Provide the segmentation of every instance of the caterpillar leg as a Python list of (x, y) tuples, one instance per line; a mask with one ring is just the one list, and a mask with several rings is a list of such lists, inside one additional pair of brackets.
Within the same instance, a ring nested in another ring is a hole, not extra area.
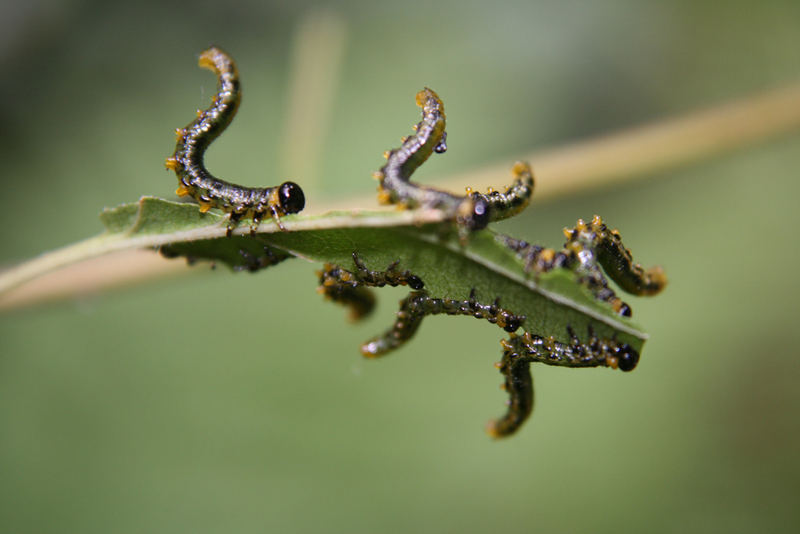
[(517, 431), (529, 416), (533, 408), (533, 385), (529, 367), (534, 362), (573, 368), (604, 366), (628, 372), (635, 368), (639, 359), (639, 353), (627, 344), (611, 340), (598, 338), (590, 328), (589, 333), (589, 341), (585, 343), (581, 342), (573, 330), (568, 328), (571, 340), (568, 344), (559, 342), (551, 337), (544, 338), (526, 333), (521, 336), (512, 335), (508, 340), (502, 340), (503, 354), (502, 360), (496, 366), (504, 377), (503, 389), (507, 391), (509, 396), (507, 413), (488, 424), (487, 431), (491, 436), (497, 438), (507, 436)]
[(259, 212), (255, 212), (252, 218), (252, 222), (250, 226), (250, 236), (255, 238), (257, 229), (261, 222), (263, 217), (263, 214)]
[[(237, 227), (239, 222), (244, 214), (231, 211), (229, 214), (226, 229), (226, 237), (228, 238), (232, 237), (233, 230)], [(251, 234), (255, 234), (254, 233), (251, 229)]]
[(270, 209), (273, 220), (278, 227), (281, 231), (286, 232), (287, 230), (283, 224), (280, 218), (281, 213), (273, 205)]
[(399, 347), (411, 338), (416, 332), (425, 316), (442, 314), (453, 315), (465, 315), (487, 320), (491, 323), (496, 324), (508, 332), (514, 332), (521, 326), (525, 319), (525, 315), (516, 315), (508, 310), (501, 308), (497, 299), (490, 305), (482, 304), (476, 300), (473, 290), (467, 300), (433, 298), (423, 291), (413, 291), (402, 301), (393, 326), (382, 335), (368, 341), (361, 346), (361, 353), (365, 356), (371, 358), (381, 356)]

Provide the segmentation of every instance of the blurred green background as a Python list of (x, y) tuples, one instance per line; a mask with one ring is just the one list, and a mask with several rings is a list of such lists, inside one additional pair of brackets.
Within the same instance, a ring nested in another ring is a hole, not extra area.
[[(5, 313), (0, 317), (0, 531), (5, 532), (794, 532), (800, 523), (800, 379), (796, 226), (800, 134), (614, 188), (537, 203), (502, 229), (554, 247), (562, 242), (561, 228), (597, 212), (619, 229), (639, 262), (664, 265), (671, 284), (657, 299), (628, 299), (651, 336), (635, 373), (533, 367), (538, 405), (530, 422), (512, 439), (496, 442), (483, 435), (483, 423), (503, 411), (497, 328), (461, 318), (430, 318), (408, 347), (378, 362), (361, 360), (358, 343), (388, 326), (402, 291), (380, 291), (380, 308), (364, 325), (348, 325), (343, 312), (315, 294), (314, 266), (297, 260), (253, 276), (199, 266), (188, 274), (81, 300)], [(419, 116), (412, 97), (424, 84), (436, 89), (447, 103), (449, 152), (421, 169), (421, 181), (519, 157), (524, 153), (702, 107), (800, 79), (800, 3), (733, 1), (477, 2), (348, 2), (326, 6), (347, 26), (346, 49), (320, 158), (324, 165), (318, 184), (306, 192), (310, 204), (374, 190), (369, 175)], [(0, 261), (6, 265), (100, 232), (99, 210), (149, 193), (172, 198), (176, 180), (162, 168), (173, 147), (173, 128), (186, 124), (214, 91), (214, 77), (196, 67), (196, 54), (214, 42), (238, 60), (246, 94), (236, 122), (211, 150), (207, 164), (218, 175), (253, 186), (305, 177), (278, 175), (294, 29), (320, 3), (31, 1), (0, 3), (0, 176), (2, 192)]]

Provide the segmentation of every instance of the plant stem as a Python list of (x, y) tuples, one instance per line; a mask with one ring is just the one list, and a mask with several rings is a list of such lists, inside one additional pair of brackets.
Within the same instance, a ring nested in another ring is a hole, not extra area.
[[(800, 128), (800, 83), (705, 110), (554, 149), (527, 154), (521, 158), (533, 162), (536, 174), (536, 199), (549, 198), (579, 190), (607, 186), (757, 143)], [(130, 249), (133, 243), (141, 247), (152, 247), (160, 243), (145, 239), (132, 241), (121, 236), (101, 235), (45, 254), (0, 274), (0, 310), (61, 296), (67, 296), (164, 274), (184, 267), (166, 261), (148, 252), (147, 256), (128, 250), (124, 252), (126, 260), (112, 270), (108, 267), (118, 259), (109, 256), (43, 277), (45, 273), (116, 251)], [(513, 163), (509, 161), (470, 173), (451, 177), (436, 185), (460, 191), (467, 183), (477, 189), (502, 183)], [(357, 209), (375, 204), (374, 194), (338, 203), (332, 202), (316, 207), (315, 213), (336, 209)], [(435, 213), (408, 215), (416, 222), (436, 221)], [(194, 238), (208, 238), (224, 233), (224, 228), (209, 230), (209, 235)], [(76, 276), (86, 280), (86, 284), (76, 283)], [(27, 281), (26, 285), (10, 290)]]

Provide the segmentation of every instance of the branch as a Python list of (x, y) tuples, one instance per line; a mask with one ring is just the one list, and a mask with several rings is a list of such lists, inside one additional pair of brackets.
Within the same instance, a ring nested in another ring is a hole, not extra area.
[[(710, 109), (541, 152), (534, 152), (521, 157), (532, 162), (536, 171), (536, 199), (550, 198), (580, 190), (606, 186), (682, 165), (760, 142), (800, 128), (800, 83)], [(166, 261), (150, 252), (129, 250), (97, 258), (113, 249), (102, 235), (46, 254), (0, 274), (0, 310), (52, 299), (67, 297), (183, 271), (184, 265)], [(501, 185), (512, 163), (507, 161), (475, 172), (451, 177), (436, 185), (458, 191), (468, 184), (476, 188)], [(373, 194), (316, 206), (315, 213), (338, 209), (355, 209), (375, 204)], [(419, 213), (413, 216), (422, 220), (436, 215)], [(62, 268), (75, 262), (83, 262), (66, 269)], [(141, 246), (154, 246), (152, 242)]]

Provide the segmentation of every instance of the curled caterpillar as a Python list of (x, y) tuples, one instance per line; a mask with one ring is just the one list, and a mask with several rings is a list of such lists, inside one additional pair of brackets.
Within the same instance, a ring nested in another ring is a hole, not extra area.
[(557, 268), (568, 268), (579, 274), (577, 280), (582, 284), (599, 300), (608, 302), (620, 316), (630, 317), (632, 313), (630, 306), (621, 300), (609, 286), (603, 271), (626, 292), (636, 295), (656, 295), (667, 285), (667, 277), (660, 265), (645, 270), (640, 264), (634, 263), (631, 252), (625, 247), (617, 230), (610, 230), (599, 216), (595, 215), (588, 223), (579, 218), (574, 228), (564, 228), (564, 234), (567, 239), (563, 249), (559, 251), (535, 245), (500, 234), (495, 238), (517, 253), (524, 263), (524, 270), (537, 276)]
[(229, 214), (227, 233), (228, 238), (241, 218), (252, 218), (251, 234), (255, 234), (256, 228), (265, 215), (270, 215), (281, 230), (286, 230), (279, 218), (284, 215), (301, 212), (305, 204), (305, 196), (299, 185), (289, 180), (278, 186), (262, 188), (249, 188), (224, 181), (215, 177), (204, 168), (203, 156), (210, 143), (220, 135), (231, 122), (239, 106), (241, 94), (237, 68), (232, 58), (220, 49), (212, 47), (200, 54), (198, 65), (211, 70), (218, 76), (218, 91), (214, 97), (211, 107), (205, 110), (198, 110), (197, 118), (185, 127), (176, 130), (177, 142), (174, 155), (166, 159), (166, 168), (176, 172), (179, 182), (176, 192), (179, 196), (190, 195), (198, 202), (203, 213), (212, 208), (218, 208)]
[(489, 423), (486, 430), (492, 437), (499, 438), (515, 433), (529, 416), (533, 408), (533, 385), (529, 367), (531, 362), (540, 362), (545, 364), (575, 368), (584, 367), (608, 367), (626, 372), (633, 370), (639, 361), (639, 353), (627, 344), (611, 339), (598, 338), (590, 327), (588, 342), (581, 342), (573, 330), (568, 327), (571, 343), (561, 343), (550, 337), (545, 338), (526, 332), (520, 336), (512, 334), (509, 340), (501, 340), (503, 351), (502, 360), (495, 365), (505, 378), (503, 388), (509, 394), (508, 409), (504, 416)]
[(410, 178), (414, 171), (434, 153), (443, 153), (447, 150), (444, 106), (441, 100), (433, 90), (426, 88), (416, 94), (416, 104), (422, 108), (422, 119), (414, 128), (416, 134), (403, 138), (401, 147), (386, 152), (387, 163), (373, 175), (380, 181), (378, 200), (383, 204), (398, 204), (407, 208), (423, 207), (440, 209), (448, 213), (457, 223), (462, 237), (471, 231), (483, 229), (492, 221), (500, 220), (517, 214), (526, 207), (532, 194), (534, 182), (530, 167), (527, 163), (517, 162), (513, 168), (514, 183), (503, 193), (491, 189), (485, 194), (475, 192), (468, 188), (465, 197), (411, 182)]

